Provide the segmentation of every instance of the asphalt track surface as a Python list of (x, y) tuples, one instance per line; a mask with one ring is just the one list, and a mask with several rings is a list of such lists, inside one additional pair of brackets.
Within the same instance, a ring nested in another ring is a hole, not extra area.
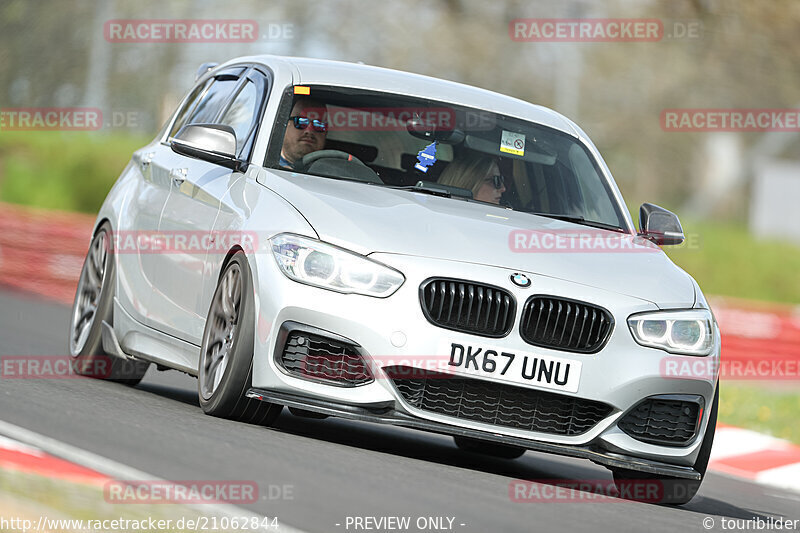
[[(136, 388), (90, 379), (0, 379), (0, 419), (168, 480), (254, 480), (259, 486), (263, 499), (243, 508), (268, 516), (277, 516), (280, 522), (306, 531), (356, 531), (346, 527), (346, 516), (410, 516), (413, 532), (418, 517), (454, 517), (453, 532), (515, 531), (636, 531), (707, 531), (702, 522), (708, 516), (714, 520), (712, 531), (723, 530), (721, 520), (778, 517), (800, 519), (800, 495), (710, 473), (694, 500), (683, 507), (668, 507), (630, 501), (521, 503), (510, 501), (508, 484), (517, 479), (611, 479), (609, 471), (590, 462), (529, 452), (513, 461), (483, 457), (458, 450), (450, 438), (407, 429), (333, 419), (315, 420), (295, 417), (285, 409), (273, 428), (252, 426), (205, 416), (197, 404), (195, 379), (175, 371), (159, 372), (152, 366), (144, 380)], [(0, 289), (0, 355), (65, 355), (69, 309), (22, 293)], [(291, 498), (269, 500), (270, 486), (291, 486)]]

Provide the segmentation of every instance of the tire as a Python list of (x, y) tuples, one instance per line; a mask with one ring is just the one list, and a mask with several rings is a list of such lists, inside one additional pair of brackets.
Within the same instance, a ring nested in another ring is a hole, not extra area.
[[(701, 480), (693, 480), (647, 473), (624, 469), (612, 469), (615, 484), (622, 497), (638, 494), (641, 495), (645, 494), (645, 502), (669, 505), (682, 505), (688, 503), (697, 493), (705, 476), (715, 435), (719, 398), (719, 383), (716, 390), (708, 423), (699, 453), (693, 468), (701, 474)], [(647, 481), (654, 483), (647, 487)], [(633, 496), (626, 499), (639, 499)]]
[(102, 321), (112, 324), (115, 278), (115, 263), (111, 225), (105, 221), (98, 229), (93, 238), (81, 271), (71, 316), (69, 338), (69, 349), (73, 369), (79, 374), (134, 386), (140, 382), (150, 365), (149, 362), (140, 361), (107, 355), (102, 349)]
[(198, 392), (199, 402), (204, 412), (209, 415), (260, 425), (271, 425), (280, 413), (283, 406), (245, 397), (247, 390), (251, 387), (253, 366), (255, 309), (252, 277), (244, 253), (240, 251), (234, 254), (224, 268), (211, 303), (203, 335), (198, 372)]
[(481, 454), (504, 459), (515, 459), (521, 457), (527, 449), (511, 445), (489, 442), (461, 436), (454, 436), (455, 445), (460, 449), (468, 452)]

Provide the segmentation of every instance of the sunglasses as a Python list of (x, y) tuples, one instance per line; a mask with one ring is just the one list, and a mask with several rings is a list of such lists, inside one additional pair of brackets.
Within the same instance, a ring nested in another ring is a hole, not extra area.
[(310, 119), (306, 117), (295, 116), (290, 118), (293, 122), (295, 129), (303, 130), (311, 126), (313, 131), (322, 132), (327, 132), (328, 124), (327, 122), (316, 119)]
[(486, 178), (486, 181), (492, 181), (494, 188), (499, 190), (500, 189), (504, 187), (505, 183), (505, 181), (504, 176), (500, 175), (494, 175)]

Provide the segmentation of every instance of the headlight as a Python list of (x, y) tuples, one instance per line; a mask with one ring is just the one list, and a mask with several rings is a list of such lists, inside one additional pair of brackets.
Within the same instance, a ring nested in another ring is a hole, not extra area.
[(360, 255), (314, 239), (290, 234), (280, 234), (270, 240), (272, 250), (277, 262), (284, 274), (292, 280), (326, 289), (344, 293), (353, 293), (377, 297), (386, 297), (392, 295), (406, 280), (400, 272)]
[(641, 345), (661, 349), (674, 354), (701, 356), (709, 355), (714, 344), (713, 321), (710, 311), (706, 309), (694, 309), (696, 310), (655, 312), (633, 315), (628, 320), (628, 325), (635, 340)]

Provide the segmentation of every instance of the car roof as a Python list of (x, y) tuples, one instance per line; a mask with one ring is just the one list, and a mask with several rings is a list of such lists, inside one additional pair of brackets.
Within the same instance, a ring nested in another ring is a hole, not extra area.
[(464, 84), (407, 72), (357, 63), (319, 59), (269, 55), (234, 58), (220, 67), (243, 63), (262, 64), (273, 70), (283, 70), (292, 77), (294, 84), (327, 85), (372, 90), (432, 99), (444, 102), (488, 111), (539, 123), (574, 136), (580, 136), (570, 121), (551, 109), (498, 93)]

